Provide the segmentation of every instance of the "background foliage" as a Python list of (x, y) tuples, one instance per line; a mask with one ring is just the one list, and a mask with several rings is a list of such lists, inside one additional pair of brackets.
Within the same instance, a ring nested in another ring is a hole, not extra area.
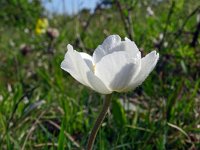
[[(159, 149), (200, 149), (200, 79), (199, 75), (200, 61), (200, 4), (199, 0), (108, 0), (100, 1), (93, 13), (86, 9), (73, 16), (54, 14), (48, 17), (40, 1), (16, 0), (0, 0), (0, 7), (0, 124), (0, 149), (18, 149), (22, 150), (29, 149), (84, 149), (89, 133), (102, 105), (104, 96), (94, 92), (75, 81), (70, 75), (60, 69), (60, 64), (66, 51), (66, 44), (71, 43), (77, 50), (91, 53), (109, 34), (118, 34), (122, 37), (128, 37), (136, 42), (144, 56), (155, 48), (160, 54), (160, 58), (156, 68), (142, 85), (135, 90), (128, 93), (113, 93), (113, 103), (108, 116), (102, 125), (95, 144), (95, 149), (119, 149), (124, 150), (131, 149)], [(49, 18), (49, 27), (54, 28), (60, 32), (59, 36), (52, 36), (52, 32), (39, 35), (34, 32), (37, 21), (41, 17)]]

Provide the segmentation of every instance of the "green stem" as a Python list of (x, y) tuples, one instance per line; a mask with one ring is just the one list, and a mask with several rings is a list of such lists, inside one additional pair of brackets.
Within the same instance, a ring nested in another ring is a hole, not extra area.
[(110, 95), (106, 95), (106, 96), (103, 106), (102, 110), (99, 115), (91, 132), (87, 145), (87, 150), (92, 150), (93, 145), (96, 138), (97, 133), (106, 115), (110, 105), (111, 101), (111, 93)]

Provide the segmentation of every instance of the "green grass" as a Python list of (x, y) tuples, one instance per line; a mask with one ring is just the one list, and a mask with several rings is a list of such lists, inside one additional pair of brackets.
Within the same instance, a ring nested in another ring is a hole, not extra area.
[[(104, 97), (97, 93), (80, 84), (67, 73), (61, 70), (60, 65), (66, 51), (66, 45), (69, 43), (73, 44), (75, 49), (81, 51), (85, 51), (91, 54), (107, 35), (114, 34), (118, 34), (122, 37), (127, 36), (123, 23), (121, 19), (117, 8), (115, 6), (106, 10), (99, 10), (92, 19), (88, 28), (84, 31), (82, 25), (90, 16), (89, 14), (79, 14), (79, 16), (67, 17), (58, 15), (49, 20), (51, 26), (55, 27), (60, 31), (60, 35), (56, 40), (53, 46), (54, 50), (54, 54), (48, 53), (47, 49), (50, 40), (47, 35), (36, 36), (34, 32), (34, 28), (28, 27), (30, 33), (25, 33), (23, 27), (7, 26), (2, 22), (0, 28), (0, 99), (0, 149), (18, 149), (22, 150), (31, 149), (80, 149), (85, 148), (90, 131), (99, 112), (102, 106)], [(160, 54), (160, 58), (158, 64), (155, 69), (144, 83), (136, 89), (127, 93), (113, 93), (113, 99), (112, 106), (108, 115), (104, 121), (95, 141), (94, 149), (101, 150), (105, 150), (109, 149), (113, 150), (142, 149), (146, 150), (183, 149), (200, 149), (200, 85), (199, 70), (200, 62), (199, 60), (200, 42), (199, 38), (195, 47), (190, 46), (197, 24), (196, 19), (197, 13), (190, 17), (183, 29), (182, 35), (176, 37), (176, 33), (178, 33), (187, 17), (199, 4), (199, 1), (192, 1), (197, 5), (193, 5), (191, 1), (182, 5), (175, 0), (175, 6), (173, 12), (169, 21), (164, 41), (168, 45), (162, 46), (160, 50), (154, 42), (165, 29), (168, 13), (172, 3), (170, 2), (162, 2), (157, 5), (152, 5), (156, 16), (146, 16), (146, 8), (150, 2), (144, 3), (139, 2), (134, 6), (134, 10), (130, 12), (133, 24), (134, 40), (143, 53), (146, 54), (155, 48)], [(20, 46), (23, 44), (29, 45), (32, 50), (26, 55), (21, 55)], [(134, 105), (135, 109), (126, 111), (120, 102), (121, 99), (130, 105)], [(81, 44), (74, 44), (76, 39), (78, 34), (81, 36)]]

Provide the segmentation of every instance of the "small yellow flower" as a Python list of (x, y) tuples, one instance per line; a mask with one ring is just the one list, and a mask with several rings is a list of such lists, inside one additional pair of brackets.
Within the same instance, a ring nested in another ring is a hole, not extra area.
[(36, 34), (40, 35), (41, 34), (45, 33), (48, 27), (48, 23), (49, 24), (47, 19), (45, 18), (39, 18), (37, 21), (35, 30)]

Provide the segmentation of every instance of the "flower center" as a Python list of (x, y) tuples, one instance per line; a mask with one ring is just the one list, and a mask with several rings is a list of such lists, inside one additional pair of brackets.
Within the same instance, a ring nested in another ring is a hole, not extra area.
[(93, 64), (93, 72), (95, 73), (96, 66), (97, 65)]

